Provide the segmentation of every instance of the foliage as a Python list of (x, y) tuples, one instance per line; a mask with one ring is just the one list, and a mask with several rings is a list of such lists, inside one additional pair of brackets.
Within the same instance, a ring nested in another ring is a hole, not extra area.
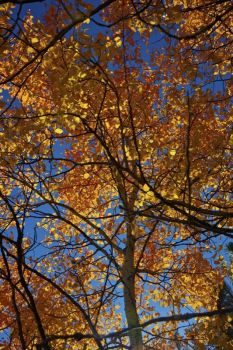
[[(0, 10), (0, 66), (1, 100), (0, 138), (1, 142), (0, 173), (0, 235), (1, 349), (44, 350), (61, 349), (165, 349), (190, 348), (194, 342), (200, 350), (211, 346), (217, 328), (233, 311), (233, 304), (224, 303), (219, 308), (219, 294), (223, 289), (227, 268), (222, 265), (222, 241), (232, 238), (231, 166), (232, 136), (232, 31), (231, 27), (233, 8), (231, 1), (177, 0), (171, 1), (147, 0), (138, 2), (131, 0), (81, 1), (53, 0), (43, 5), (34, 0), (1, 1)], [(219, 346), (233, 346), (224, 337)]]

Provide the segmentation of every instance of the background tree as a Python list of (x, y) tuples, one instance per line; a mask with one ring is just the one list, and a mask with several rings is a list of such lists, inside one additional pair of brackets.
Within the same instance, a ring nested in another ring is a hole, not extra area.
[[(171, 2), (151, 1), (107, 1), (101, 2), (53, 1), (40, 10), (39, 17), (33, 16), (33, 5), (28, 1), (1, 2), (1, 63), (0, 70), (2, 90), (0, 181), (1, 215), (1, 313), (2, 347), (6, 349), (173, 349), (190, 347), (194, 340), (200, 349), (212, 344), (208, 338), (209, 316), (218, 322), (233, 310), (231, 305), (219, 305), (218, 296), (223, 287), (226, 270), (221, 265), (221, 242), (232, 237), (231, 169), (232, 73), (231, 51), (232, 45), (232, 5), (230, 1), (175, 1)], [(199, 338), (196, 332), (201, 326), (203, 336)]]
[[(197, 325), (188, 331), (188, 336), (194, 338), (194, 344), (191, 345), (196, 349), (200, 349), (200, 344), (198, 340), (195, 340), (197, 333), (199, 338), (206, 338), (205, 341), (207, 345), (205, 348), (213, 350), (223, 350), (232, 348), (232, 314), (227, 315), (223, 315), (220, 317), (214, 317), (209, 319), (208, 323), (200, 321)], [(232, 242), (227, 247), (227, 254), (230, 259), (226, 265), (226, 261), (222, 262), (224, 266), (227, 266), (228, 274), (226, 281), (225, 280), (223, 286), (220, 291), (217, 304), (218, 308), (221, 309), (232, 307), (233, 298), (232, 287)]]

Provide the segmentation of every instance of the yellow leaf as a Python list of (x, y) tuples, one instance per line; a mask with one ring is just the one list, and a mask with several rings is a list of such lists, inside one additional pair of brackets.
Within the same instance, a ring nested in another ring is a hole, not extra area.
[(34, 44), (39, 42), (39, 39), (35, 37), (31, 39), (31, 43)]
[(171, 149), (173, 150), (170, 150), (169, 154), (172, 156), (174, 156), (176, 154), (176, 150), (175, 149)]
[(80, 118), (78, 117), (74, 117), (74, 121), (77, 123), (80, 123)]
[(80, 72), (78, 75), (78, 77), (83, 78), (87, 75), (85, 72)]
[(146, 184), (144, 184), (144, 186), (142, 188), (143, 191), (148, 192), (150, 189), (148, 185)]
[(22, 103), (25, 104), (28, 102), (29, 96), (28, 92), (26, 91), (24, 91), (21, 99)]
[(28, 58), (24, 56), (21, 56), (21, 61), (24, 61), (22, 62), (27, 63), (28, 62)]
[(27, 49), (27, 53), (30, 54), (30, 53), (34, 53), (35, 51), (32, 47), (28, 47)]
[(84, 179), (88, 179), (90, 176), (90, 174), (88, 173), (86, 173), (83, 175)]
[(59, 128), (56, 128), (54, 131), (56, 132), (54, 133), (61, 134), (63, 133), (63, 130)]
[(90, 18), (88, 18), (84, 21), (82, 22), (85, 24), (89, 24), (90, 22)]
[(116, 44), (117, 47), (120, 47), (122, 44), (121, 38), (118, 36), (114, 38), (114, 40)]
[(149, 201), (154, 199), (154, 193), (152, 191), (148, 191), (145, 196), (144, 198), (145, 200), (149, 200)]
[(172, 196), (172, 199), (178, 199), (179, 198), (177, 194), (175, 192)]
[(80, 102), (80, 107), (84, 109), (87, 109), (88, 107), (88, 103), (86, 103)]

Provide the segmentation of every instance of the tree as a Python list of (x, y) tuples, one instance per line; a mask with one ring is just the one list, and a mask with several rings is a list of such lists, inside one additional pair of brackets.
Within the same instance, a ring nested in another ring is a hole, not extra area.
[[(210, 345), (207, 348), (211, 350), (226, 350), (232, 349), (233, 345), (232, 340), (233, 336), (232, 321), (232, 314), (224, 315), (220, 317), (217, 316), (209, 319), (208, 323), (200, 321), (200, 322), (187, 332), (194, 338), (194, 348), (198, 350), (200, 345), (198, 341), (199, 340), (195, 340), (195, 333), (200, 338), (205, 338), (206, 344)], [(226, 261), (223, 261), (223, 265), (226, 267), (227, 266), (228, 275), (219, 293), (217, 305), (219, 309), (222, 309), (232, 307), (233, 302), (232, 279), (232, 257), (233, 247), (232, 243), (227, 245), (227, 250), (230, 260), (226, 265)]]
[[(232, 238), (231, 169), (232, 60), (231, 56), (232, 40), (231, 20), (233, 7), (230, 1), (147, 1), (137, 2), (129, 0), (94, 2), (52, 1), (40, 11), (39, 18), (33, 15), (34, 1), (3, 1), (0, 8), (1, 54), (0, 74), (2, 87), (0, 132), (1, 144), (0, 173), (1, 227), (1, 267), (0, 274), (2, 349), (13, 349), (173, 349), (189, 347), (192, 341), (181, 329), (192, 326), (194, 335), (199, 318), (207, 329), (210, 316), (218, 319), (233, 312), (233, 306), (218, 308), (218, 296), (224, 282), (225, 268), (221, 266), (221, 240)], [(204, 336), (197, 341), (200, 349), (208, 345)]]

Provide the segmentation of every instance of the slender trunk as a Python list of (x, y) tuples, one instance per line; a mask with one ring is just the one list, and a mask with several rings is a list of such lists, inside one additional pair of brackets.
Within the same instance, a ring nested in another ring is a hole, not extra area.
[(131, 230), (130, 223), (127, 225), (129, 226), (127, 234), (127, 239), (125, 252), (124, 263), (122, 269), (122, 277), (124, 285), (124, 301), (125, 311), (127, 323), (129, 328), (136, 327), (136, 328), (130, 331), (129, 330), (130, 348), (132, 350), (143, 350), (143, 344), (141, 328), (139, 326), (139, 318), (137, 313), (135, 293), (135, 277), (134, 256), (135, 242)]

